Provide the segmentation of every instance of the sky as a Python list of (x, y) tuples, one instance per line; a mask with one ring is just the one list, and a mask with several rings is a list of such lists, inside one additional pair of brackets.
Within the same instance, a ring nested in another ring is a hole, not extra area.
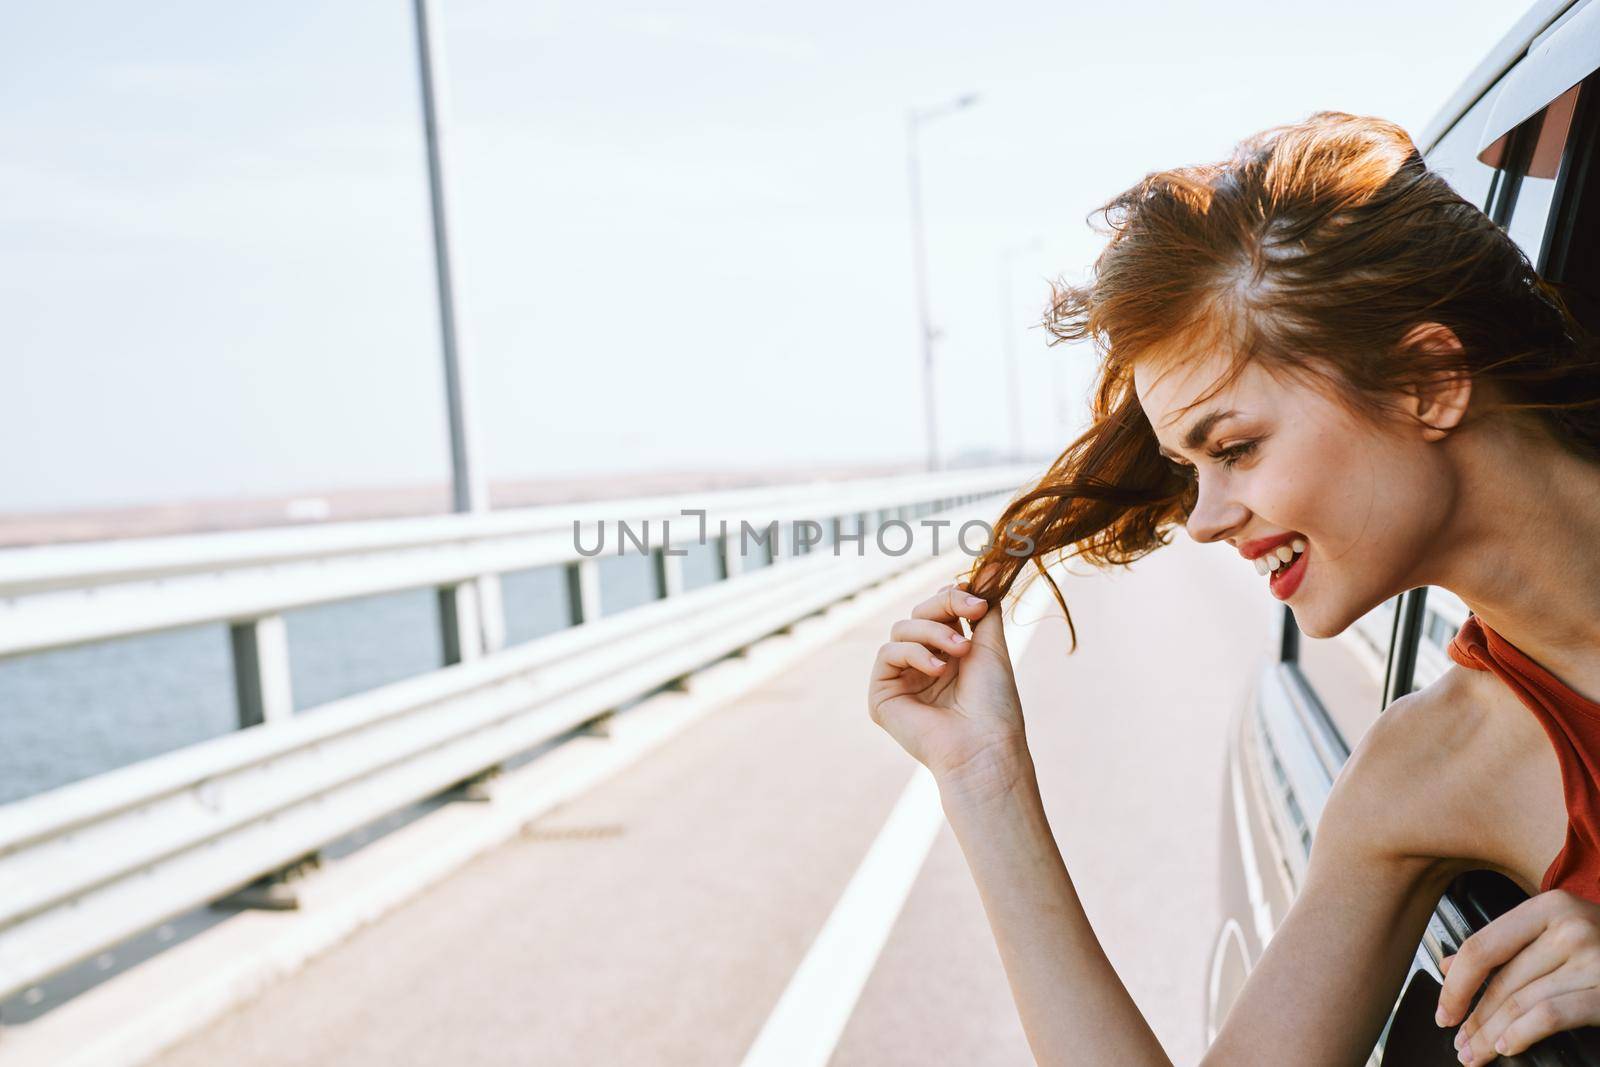
[[(1417, 134), (1527, 6), (1483, 0), (1326, 4), (1013, 2), (911, 5), (820, 0), (806, 6), (441, 0), (446, 161), (469, 403), (490, 480), (579, 476), (597, 472), (919, 461), (927, 451), (907, 186), (906, 113), (976, 92), (976, 105), (922, 125), (921, 162), (941, 448), (946, 461), (1020, 440), (1031, 453), (1055, 455), (1077, 433), (1094, 368), (1091, 350), (1046, 346), (1038, 323), (1052, 276), (1080, 277), (1104, 243), (1085, 217), (1150, 170), (1223, 158), (1240, 137), (1326, 108), (1383, 116)], [(0, 513), (435, 483), (448, 477), (449, 453), (411, 4), (405, 0), (144, 5), (85, 0), (17, 8), (0, 43), (0, 244)], [(1020, 421), (1010, 419), (1004, 352), (1012, 345), (1020, 367)]]

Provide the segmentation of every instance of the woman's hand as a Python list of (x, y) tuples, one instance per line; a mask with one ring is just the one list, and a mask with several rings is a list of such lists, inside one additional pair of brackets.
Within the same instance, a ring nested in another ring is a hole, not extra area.
[[(933, 773), (941, 788), (975, 792), (1006, 787), (1026, 758), (1023, 717), (999, 610), (966, 592), (964, 582), (944, 587), (914, 608), (910, 617), (894, 623), (874, 662), (868, 693), (870, 717)], [(959, 618), (974, 621), (971, 640), (961, 633)]]
[(1465, 1014), (1474, 992), (1494, 970), (1480, 1001), (1461, 1024), (1455, 1041), (1463, 1063), (1484, 1064), (1500, 1055), (1515, 1055), (1549, 1034), (1600, 1023), (1600, 906), (1563, 890), (1551, 890), (1534, 896), (1493, 921), (1467, 939), (1456, 954), (1441, 961), (1446, 975), (1440, 997), (1439, 1024), (1450, 1025)]

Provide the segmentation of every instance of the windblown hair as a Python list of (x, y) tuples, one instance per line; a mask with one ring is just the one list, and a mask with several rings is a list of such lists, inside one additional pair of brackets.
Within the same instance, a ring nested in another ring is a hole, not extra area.
[[(1479, 414), (1502, 413), (1519, 432), (1547, 435), (1574, 454), (1600, 465), (1600, 349), (1505, 231), (1429, 169), (1403, 128), (1379, 119), (1324, 110), (1301, 122), (1268, 129), (1237, 144), (1229, 161), (1154, 172), (1092, 213), (1089, 224), (1110, 237), (1084, 285), (1055, 281), (1044, 325), (1056, 343), (1091, 341), (1100, 359), (1089, 428), (1056, 459), (1041, 480), (1009, 501), (995, 525), (995, 537), (969, 569), (969, 589), (997, 606), (1030, 560), (1049, 583), (1078, 645), (1071, 614), (1046, 567), (1062, 558), (1081, 557), (1099, 567), (1129, 564), (1166, 544), (1196, 503), (1194, 475), (1165, 458), (1134, 390), (1133, 366), (1159, 349), (1161, 367), (1202, 346), (1219, 346), (1231, 356), (1230, 370), (1196, 404), (1232, 382), (1252, 360), (1274, 376), (1310, 383), (1374, 427), (1393, 417), (1407, 391), (1462, 373), (1470, 375)], [(1430, 321), (1450, 328), (1461, 347), (1421, 344), (1413, 328)]]

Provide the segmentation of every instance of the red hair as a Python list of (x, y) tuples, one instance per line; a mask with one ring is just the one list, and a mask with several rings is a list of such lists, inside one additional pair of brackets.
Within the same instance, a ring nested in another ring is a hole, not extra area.
[[(1092, 213), (1089, 223), (1110, 237), (1085, 284), (1054, 283), (1044, 325), (1056, 342), (1092, 341), (1100, 361), (1088, 429), (1064, 450), (1041, 479), (1010, 501), (995, 524), (998, 534), (967, 574), (972, 592), (996, 604), (1011, 590), (1029, 560), (1050, 584), (1077, 644), (1071, 613), (1046, 567), (1060, 558), (1081, 557), (1098, 566), (1126, 565), (1167, 543), (1194, 505), (1196, 482), (1163, 455), (1134, 390), (1133, 365), (1160, 349), (1172, 354), (1201, 339), (1223, 340), (1232, 367), (1203, 400), (1235, 379), (1248, 363), (1313, 385), (1374, 424), (1394, 414), (1396, 398), (1443, 375), (1470, 373), (1478, 394), (1527, 432), (1544, 434), (1590, 462), (1600, 462), (1600, 351), (1510, 236), (1427, 166), (1403, 128), (1381, 119), (1325, 111), (1244, 139), (1226, 161), (1154, 172)], [(1443, 324), (1461, 341), (1459, 350), (1419, 344), (1413, 328), (1428, 322)]]

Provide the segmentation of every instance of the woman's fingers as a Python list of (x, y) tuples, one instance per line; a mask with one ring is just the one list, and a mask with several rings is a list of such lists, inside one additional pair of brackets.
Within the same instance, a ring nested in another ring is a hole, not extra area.
[(1473, 995), (1493, 970), (1509, 960), (1538, 937), (1558, 912), (1561, 901), (1553, 891), (1532, 897), (1498, 917), (1466, 939), (1454, 957), (1441, 989), (1437, 1017), (1438, 1025), (1454, 1025), (1464, 1018)]
[(897, 640), (888, 642), (881, 646), (874, 664), (873, 681), (879, 683), (896, 680), (907, 670), (916, 670), (931, 676), (937, 676), (947, 664), (924, 645), (914, 641)]
[(927, 646), (958, 656), (966, 654), (971, 648), (970, 640), (950, 626), (927, 619), (904, 619), (893, 623), (889, 636), (895, 640), (919, 642)]
[[(1455, 1043), (1458, 1049), (1478, 1035), (1479, 1031), (1492, 1029), (1493, 1033), (1486, 1033), (1486, 1043), (1480, 1042), (1483, 1052), (1492, 1047), (1493, 1039), (1498, 1036), (1509, 1018), (1501, 1018), (1498, 1028), (1490, 1025), (1512, 996), (1524, 1007), (1528, 1002), (1523, 991), (1567, 962), (1572, 952), (1547, 930), (1495, 972), (1477, 1003), (1459, 1028)], [(1519, 1013), (1513, 1003), (1512, 1015)]]
[(945, 587), (913, 608), (911, 617), (949, 623), (960, 617), (976, 622), (988, 608), (987, 602), (952, 585)]
[(979, 620), (987, 613), (988, 603), (963, 591), (963, 583), (952, 583), (944, 587), (912, 609), (912, 617), (892, 623), (889, 642), (881, 646), (874, 663), (869, 688), (869, 706), (875, 721), (885, 700), (922, 689), (930, 681), (949, 674), (948, 660), (969, 654), (973, 647), (973, 639), (960, 632), (958, 619)]
[(1510, 1023), (1501, 1038), (1507, 1055), (1521, 1052), (1537, 1041), (1557, 1032), (1593, 1024), (1600, 1016), (1600, 989), (1590, 987), (1552, 997), (1538, 1003)]
[(1525, 1045), (1512, 1047), (1508, 1039), (1504, 1048), (1498, 1047), (1513, 1023), (1541, 1003), (1575, 991), (1592, 988), (1595, 976), (1580, 966), (1566, 965), (1553, 970), (1511, 991), (1485, 1019), (1481, 1027), (1475, 1027), (1465, 1040), (1458, 1040), (1457, 1049), (1470, 1043), (1473, 1063), (1485, 1063), (1496, 1054), (1512, 1054), (1522, 1051)]

